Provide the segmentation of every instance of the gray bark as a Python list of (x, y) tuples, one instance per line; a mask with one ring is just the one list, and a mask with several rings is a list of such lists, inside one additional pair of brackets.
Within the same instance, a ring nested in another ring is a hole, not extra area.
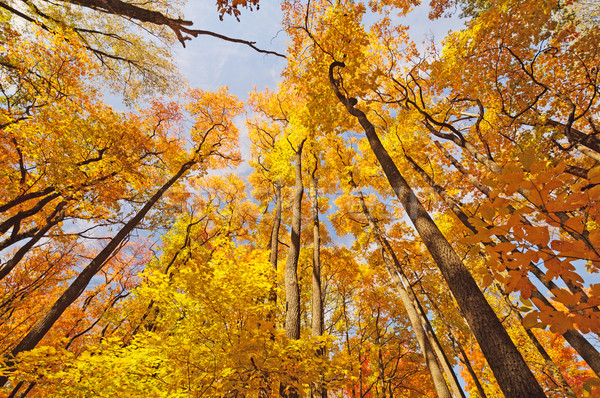
[(300, 339), (300, 298), (297, 269), (300, 247), (301, 219), (301, 208), (304, 189), (302, 178), (302, 165), (301, 161), (304, 142), (303, 140), (296, 151), (295, 158), (295, 184), (296, 190), (293, 202), (290, 245), (286, 261), (285, 272), (286, 312), (285, 328), (286, 336), (291, 339)]
[[(291, 237), (285, 268), (286, 317), (285, 320), (285, 331), (286, 335), (289, 339), (296, 340), (300, 338), (300, 294), (298, 281), (297, 268), (300, 249), (301, 217), (301, 208), (304, 189), (302, 178), (302, 151), (305, 139), (299, 144), (295, 154), (295, 181), (296, 191), (294, 197), (292, 208)], [(280, 395), (290, 398), (296, 398), (299, 396), (296, 388), (282, 384), (280, 388)]]
[[(311, 323), (313, 336), (318, 337), (323, 335), (324, 329), (323, 294), (321, 275), (321, 270), (320, 249), (321, 243), (318, 198), (318, 181), (316, 174), (318, 164), (318, 160), (315, 155), (315, 167), (312, 173), (312, 189), (313, 193), (312, 202), (313, 230), (313, 256), (312, 279), (312, 316)], [(323, 385), (322, 376), (321, 379), (312, 384), (311, 395), (316, 398), (323, 398), (327, 396), (327, 392)], [(319, 349), (316, 355), (321, 356), (325, 354), (324, 349)]]

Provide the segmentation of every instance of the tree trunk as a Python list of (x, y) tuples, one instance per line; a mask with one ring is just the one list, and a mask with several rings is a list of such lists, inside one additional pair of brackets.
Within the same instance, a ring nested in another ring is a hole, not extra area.
[[(342, 296), (342, 307), (344, 319), (344, 332), (346, 347), (346, 352), (349, 358), (351, 357), (352, 351), (350, 344), (350, 338), (349, 333), (350, 327), (348, 317), (348, 313), (347, 309), (346, 298)], [(352, 398), (356, 398), (355, 386), (353, 384), (351, 394)], [(352, 361), (351, 360), (349, 366), (351, 374), (354, 370)], [(359, 368), (361, 367), (359, 362)]]
[[(285, 272), (286, 310), (285, 329), (286, 336), (290, 339), (296, 340), (300, 338), (300, 296), (298, 280), (297, 269), (300, 247), (301, 219), (301, 207), (304, 188), (302, 178), (302, 151), (305, 139), (299, 145), (295, 155), (295, 180), (296, 190), (293, 202), (290, 245), (286, 261)], [(284, 396), (291, 398), (298, 398), (298, 392), (294, 387), (282, 385), (281, 391)]]
[[(321, 246), (318, 198), (318, 180), (316, 176), (318, 161), (315, 155), (315, 167), (312, 173), (312, 189), (313, 193), (312, 202), (313, 230), (313, 256), (312, 289), (312, 335), (318, 337), (323, 335), (324, 327), (324, 319), (321, 277), (320, 244)], [(323, 398), (327, 396), (327, 392), (323, 385), (322, 376), (320, 380), (316, 381), (311, 387), (311, 395), (316, 398)], [(325, 354), (323, 347), (316, 352), (319, 357)]]
[(394, 267), (400, 278), (403, 286), (416, 311), (426, 336), (447, 379), (453, 394), (457, 397), (465, 398), (464, 392), (460, 385), (456, 374), (442, 347), (432, 326), (413, 289), (411, 284), (406, 275), (394, 251), (384, 235), (380, 228), (378, 229), (382, 242), (392, 259)]
[(465, 316), (504, 394), (509, 397), (536, 397), (545, 398), (545, 394), (499, 320), (495, 314), (466, 267), (431, 218), (401, 174), (381, 142), (373, 125), (362, 111), (354, 107), (355, 101), (351, 101), (340, 93), (333, 75), (334, 67), (344, 67), (344, 63), (334, 62), (329, 67), (329, 79), (335, 94), (351, 115), (355, 116), (365, 132), (370, 145), (396, 195), (402, 204), (442, 274)]
[(381, 309), (382, 308), (378, 307), (377, 316), (375, 320), (375, 339), (376, 347), (378, 347), (378, 353), (377, 357), (378, 367), (378, 378), (381, 385), (381, 394), (375, 394), (383, 398), (387, 398), (386, 395), (385, 367), (383, 359), (382, 351), (381, 332), (379, 324)]
[(291, 339), (299, 339), (300, 335), (300, 302), (297, 269), (300, 247), (301, 219), (301, 207), (304, 188), (302, 178), (302, 165), (301, 161), (304, 139), (296, 150), (295, 159), (295, 186), (296, 190), (293, 202), (290, 245), (286, 261), (285, 272), (286, 312), (285, 328), (286, 336)]
[(435, 302), (427, 293), (423, 288), (421, 283), (421, 291), (430, 302), (434, 310), (445, 325), (447, 329), (451, 339), (456, 346), (458, 346), (459, 352), (460, 352), (461, 360), (467, 369), (476, 387), (481, 398), (487, 398), (484, 390), (476, 374), (473, 369), (469, 359), (460, 342), (460, 340), (456, 334), (453, 328), (447, 320)]
[[(447, 356), (444, 351), (428, 318), (417, 297), (416, 297), (409, 283), (409, 294), (414, 297), (415, 305), (422, 324), (427, 336), (430, 341), (433, 348), (452, 389), (453, 394), (458, 397), (465, 398), (465, 394), (460, 384), (457, 376)], [(408, 281), (404, 275), (404, 279)]]
[(324, 329), (323, 308), (323, 304), (321, 280), (320, 243), (319, 220), (317, 185), (317, 180), (313, 173), (312, 184), (313, 192), (313, 262), (312, 285), (312, 336), (322, 336)]
[(270, 247), (270, 263), (275, 273), (275, 280), (271, 289), (270, 296), (270, 301), (276, 304), (277, 300), (276, 283), (277, 285), (277, 264), (278, 256), (279, 236), (282, 214), (282, 201), (281, 186), (278, 181), (275, 184), (276, 194), (275, 192), (276, 204), (275, 216), (274, 218), (269, 247)]
[(455, 338), (453, 330), (451, 333), (452, 339), (457, 345), (462, 358), (461, 360), (467, 369), (474, 383), (481, 398), (487, 398), (487, 396), (470, 362), (460, 342)]

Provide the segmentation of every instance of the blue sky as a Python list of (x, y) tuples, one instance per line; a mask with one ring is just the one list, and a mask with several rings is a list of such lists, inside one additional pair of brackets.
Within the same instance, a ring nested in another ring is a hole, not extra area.
[[(259, 53), (245, 45), (227, 42), (208, 36), (200, 36), (187, 42), (186, 48), (178, 46), (175, 52), (175, 60), (192, 87), (196, 87), (207, 90), (212, 90), (224, 85), (228, 86), (231, 92), (243, 100), (255, 86), (259, 89), (266, 87), (274, 89), (280, 80), (280, 74), (285, 65), (285, 60), (279, 57)], [(186, 19), (194, 21), (194, 28), (209, 30), (232, 37), (256, 42), (259, 48), (285, 53), (287, 38), (281, 27), (282, 14), (279, 1), (261, 1), (259, 10), (243, 10), (239, 22), (233, 17), (227, 15), (220, 21), (215, 4), (211, 2), (190, 1), (184, 9)], [(461, 24), (458, 18), (444, 19), (430, 21), (427, 16), (429, 8), (427, 4), (421, 6), (399, 21), (410, 26), (410, 32), (416, 42), (421, 42), (433, 36), (438, 44), (449, 30), (460, 28)]]
[[(175, 60), (192, 87), (196, 87), (206, 90), (214, 90), (224, 85), (228, 86), (231, 92), (243, 100), (255, 86), (260, 89), (267, 87), (274, 88), (280, 80), (280, 74), (285, 64), (285, 59), (272, 55), (261, 54), (246, 45), (227, 42), (204, 34), (187, 42), (186, 48), (178, 47), (175, 52)], [(239, 23), (234, 17), (226, 16), (220, 22), (215, 3), (193, 1), (188, 3), (184, 10), (186, 19), (194, 20), (194, 28), (208, 30), (231, 37), (257, 42), (256, 46), (260, 48), (285, 53), (287, 39), (281, 27), (281, 10), (278, 2), (261, 2), (260, 10), (243, 10)]]

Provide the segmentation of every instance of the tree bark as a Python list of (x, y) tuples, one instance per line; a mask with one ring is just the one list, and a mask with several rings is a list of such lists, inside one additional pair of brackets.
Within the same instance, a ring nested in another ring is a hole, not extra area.
[(40, 191), (32, 192), (25, 193), (20, 195), (4, 204), (0, 206), (0, 213), (8, 210), (13, 207), (32, 199), (45, 196), (55, 191), (54, 187), (47, 187)]
[(474, 383), (481, 398), (487, 398), (485, 391), (478, 378), (463, 348), (461, 343), (454, 337), (454, 333), (455, 332), (451, 331), (451, 337), (458, 347), (459, 351), (461, 355), (461, 360), (467, 369)]
[(476, 387), (481, 398), (487, 398), (484, 390), (476, 374), (473, 369), (469, 359), (464, 350), (460, 341), (453, 328), (443, 314), (435, 302), (430, 296), (420, 283), (422, 292), (429, 301), (435, 311), (444, 324), (446, 328), (453, 343), (458, 347), (460, 354), (461, 360), (467, 369)]
[[(415, 306), (419, 315), (422, 324), (427, 336), (430, 341), (433, 348), (452, 389), (453, 394), (457, 397), (466, 398), (465, 394), (460, 384), (457, 376), (447, 356), (444, 351), (430, 322), (420, 302), (412, 290), (412, 287), (408, 284), (408, 290), (410, 295), (414, 298)], [(408, 281), (404, 274), (404, 279)]]
[(380, 315), (381, 309), (379, 306), (378, 309), (377, 316), (375, 320), (375, 339), (376, 347), (378, 347), (378, 353), (377, 357), (378, 367), (378, 378), (381, 385), (381, 394), (376, 394), (382, 398), (387, 398), (386, 390), (385, 365), (383, 359), (382, 351), (381, 332), (379, 325)]
[(333, 62), (329, 68), (329, 79), (335, 94), (351, 115), (355, 117), (363, 128), (373, 152), (377, 158), (393, 190), (400, 201), (440, 270), (464, 314), (504, 394), (509, 397), (537, 397), (544, 398), (545, 394), (499, 320), (495, 314), (466, 267), (431, 218), (399, 171), (378, 137), (374, 126), (368, 119), (364, 112), (354, 107), (355, 101), (351, 101), (340, 92), (333, 75), (334, 68), (346, 66), (342, 62)]
[(323, 307), (321, 276), (320, 246), (321, 242), (319, 227), (320, 226), (318, 205), (317, 180), (313, 173), (312, 183), (313, 195), (313, 204), (312, 208), (313, 218), (313, 261), (312, 284), (312, 336), (322, 336), (324, 330)]
[(295, 186), (296, 190), (293, 202), (290, 244), (286, 261), (285, 272), (286, 312), (285, 328), (286, 336), (291, 339), (299, 339), (300, 335), (300, 302), (297, 269), (300, 247), (301, 219), (301, 207), (304, 188), (302, 178), (302, 163), (301, 163), (304, 140), (303, 140), (296, 151), (295, 158)]
[(275, 184), (276, 193), (275, 191), (276, 205), (275, 216), (273, 222), (270, 241), (270, 263), (275, 273), (275, 278), (270, 294), (270, 302), (277, 303), (277, 294), (276, 289), (278, 258), (279, 236), (282, 214), (282, 201), (281, 186), (277, 181)]
[[(321, 271), (320, 248), (321, 243), (318, 198), (318, 181), (316, 174), (318, 164), (318, 160), (315, 155), (315, 167), (312, 173), (312, 189), (313, 193), (312, 202), (313, 232), (313, 256), (312, 279), (312, 320), (311, 318), (312, 334), (315, 338), (323, 335), (324, 329), (323, 294), (321, 279)], [(322, 376), (320, 379), (314, 383), (311, 389), (311, 395), (316, 398), (323, 398), (327, 396), (327, 392), (323, 385)], [(324, 348), (320, 348), (317, 352), (318, 357), (325, 355)]]

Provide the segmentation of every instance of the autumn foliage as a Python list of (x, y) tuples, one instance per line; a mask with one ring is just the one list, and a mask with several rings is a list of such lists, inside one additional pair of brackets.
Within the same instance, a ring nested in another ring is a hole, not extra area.
[[(0, 397), (354, 397), (580, 397), (600, 395), (600, 119), (600, 7), (591, 1), (432, 1), (428, 9), (431, 20), (453, 17), (457, 25), (441, 42), (419, 43), (404, 23), (414, 12), (428, 7), (416, 1), (282, 1), (282, 28), (289, 40), (279, 87), (256, 89), (240, 100), (225, 87), (212, 91), (188, 87), (172, 61), (171, 48), (203, 33), (262, 51), (251, 42), (197, 29), (181, 15), (179, 2), (5, 1), (0, 4)], [(259, 1), (216, 1), (215, 16), (240, 18), (242, 12), (260, 12)], [(108, 103), (107, 94), (122, 101), (119, 109)], [(242, 163), (252, 171), (235, 174)]]

